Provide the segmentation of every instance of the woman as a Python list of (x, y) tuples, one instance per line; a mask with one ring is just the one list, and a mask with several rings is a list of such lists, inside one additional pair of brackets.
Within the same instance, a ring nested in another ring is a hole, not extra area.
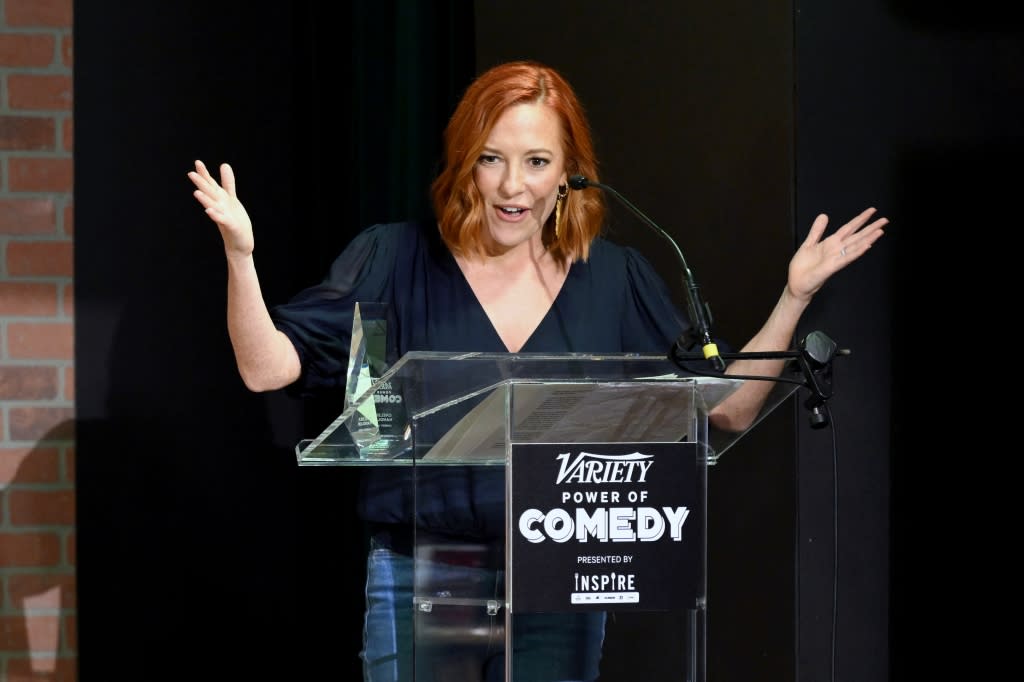
[[(250, 390), (343, 390), (354, 302), (386, 301), (397, 319), (397, 355), (417, 350), (507, 352), (665, 352), (690, 324), (673, 304), (668, 288), (642, 256), (599, 237), (606, 211), (599, 192), (569, 192), (568, 177), (578, 173), (596, 181), (599, 177), (588, 124), (572, 87), (554, 70), (534, 62), (512, 62), (489, 69), (470, 85), (445, 129), (445, 167), (431, 186), (436, 224), (401, 223), (373, 226), (360, 233), (335, 261), (323, 282), (270, 311), (264, 303), (253, 260), (254, 239), (251, 223), (237, 196), (232, 168), (222, 163), (219, 184), (199, 160), (189, 176), (196, 188), (193, 194), (222, 232), (228, 264), (228, 328), (241, 376)], [(403, 679), (409, 673), (404, 649), (412, 616), (409, 544), (412, 516), (405, 484), (393, 471), (369, 471), (357, 505), (371, 529), (372, 547), (368, 568), (364, 666), (366, 680)], [(837, 271), (863, 255), (882, 234), (887, 221), (869, 208), (823, 240), (828, 218), (820, 214), (789, 264), (787, 283), (764, 325), (742, 351), (788, 350), (800, 318), (815, 292)], [(604, 624), (600, 614), (516, 616), (516, 676), (527, 681), (596, 679)], [(452, 468), (419, 492), (416, 523), (420, 531), (491, 544), (501, 539), (502, 481)], [(718, 428), (741, 430), (753, 423), (772, 384), (749, 380), (709, 415)], [(487, 649), (466, 653), (482, 679), (500, 679), (501, 657)], [(726, 371), (733, 375), (775, 375), (782, 371), (781, 360), (736, 361)], [(428, 670), (417, 668), (417, 680), (425, 679)]]

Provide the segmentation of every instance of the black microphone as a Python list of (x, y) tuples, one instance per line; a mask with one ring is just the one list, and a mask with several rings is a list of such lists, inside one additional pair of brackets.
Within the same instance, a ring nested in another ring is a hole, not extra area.
[(698, 285), (678, 245), (673, 238), (653, 221), (613, 188), (599, 182), (589, 180), (581, 174), (569, 177), (569, 186), (576, 191), (591, 187), (597, 187), (612, 195), (644, 223), (666, 239), (672, 246), (680, 262), (684, 275), (684, 284), (688, 293), (688, 305), (690, 316), (696, 328), (696, 339), (688, 330), (676, 341), (675, 346), (681, 346), (689, 350), (698, 342), (701, 346), (704, 357), (711, 362), (713, 368), (719, 372), (724, 372), (726, 367), (725, 362), (711, 336), (710, 324), (711, 316), (709, 307), (701, 299)]

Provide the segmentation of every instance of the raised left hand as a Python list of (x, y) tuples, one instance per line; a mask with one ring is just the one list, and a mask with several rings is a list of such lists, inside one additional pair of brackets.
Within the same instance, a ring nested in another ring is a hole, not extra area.
[(868, 222), (876, 212), (876, 208), (868, 208), (826, 238), (821, 239), (828, 224), (828, 216), (824, 214), (817, 216), (806, 238), (790, 261), (787, 284), (791, 294), (801, 300), (809, 300), (832, 275), (864, 255), (884, 233), (883, 229), (889, 222), (885, 216)]

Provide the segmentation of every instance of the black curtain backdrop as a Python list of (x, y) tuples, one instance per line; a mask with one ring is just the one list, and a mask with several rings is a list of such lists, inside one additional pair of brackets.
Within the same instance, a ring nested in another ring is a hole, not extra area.
[(342, 469), (297, 467), (293, 448), (299, 439), (320, 433), (341, 404), (300, 404), (281, 393), (258, 395), (246, 391), (235, 368), (224, 321), (226, 272), (220, 235), (193, 198), (186, 174), (197, 157), (212, 167), (230, 161), (257, 234), (256, 258), (266, 299), (274, 303), (319, 280), (341, 247), (363, 225), (423, 213), (440, 146), (439, 131), (473, 72), (472, 6), (456, 2), (291, 2), (268, 9), (237, 1), (207, 3), (190, 0), (171, 4), (75, 3), (76, 333), (79, 638), (81, 679), (358, 679), (366, 542), (354, 515), (354, 476)]

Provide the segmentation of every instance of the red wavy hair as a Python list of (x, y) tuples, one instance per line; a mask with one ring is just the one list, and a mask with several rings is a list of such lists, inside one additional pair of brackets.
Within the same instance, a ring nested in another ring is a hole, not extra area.
[[(566, 175), (581, 174), (593, 181), (599, 181), (590, 127), (581, 104), (568, 82), (554, 69), (533, 61), (516, 61), (498, 65), (478, 76), (466, 90), (444, 132), (444, 166), (431, 186), (432, 201), (443, 239), (454, 254), (481, 253), (484, 218), (483, 199), (474, 181), (473, 170), (496, 121), (510, 107), (525, 103), (542, 104), (551, 108), (561, 123)], [(560, 235), (556, 237), (553, 211), (544, 227), (544, 243), (557, 261), (587, 259), (591, 241), (601, 233), (605, 212), (605, 205), (600, 191), (570, 191), (563, 209), (567, 216)]]

